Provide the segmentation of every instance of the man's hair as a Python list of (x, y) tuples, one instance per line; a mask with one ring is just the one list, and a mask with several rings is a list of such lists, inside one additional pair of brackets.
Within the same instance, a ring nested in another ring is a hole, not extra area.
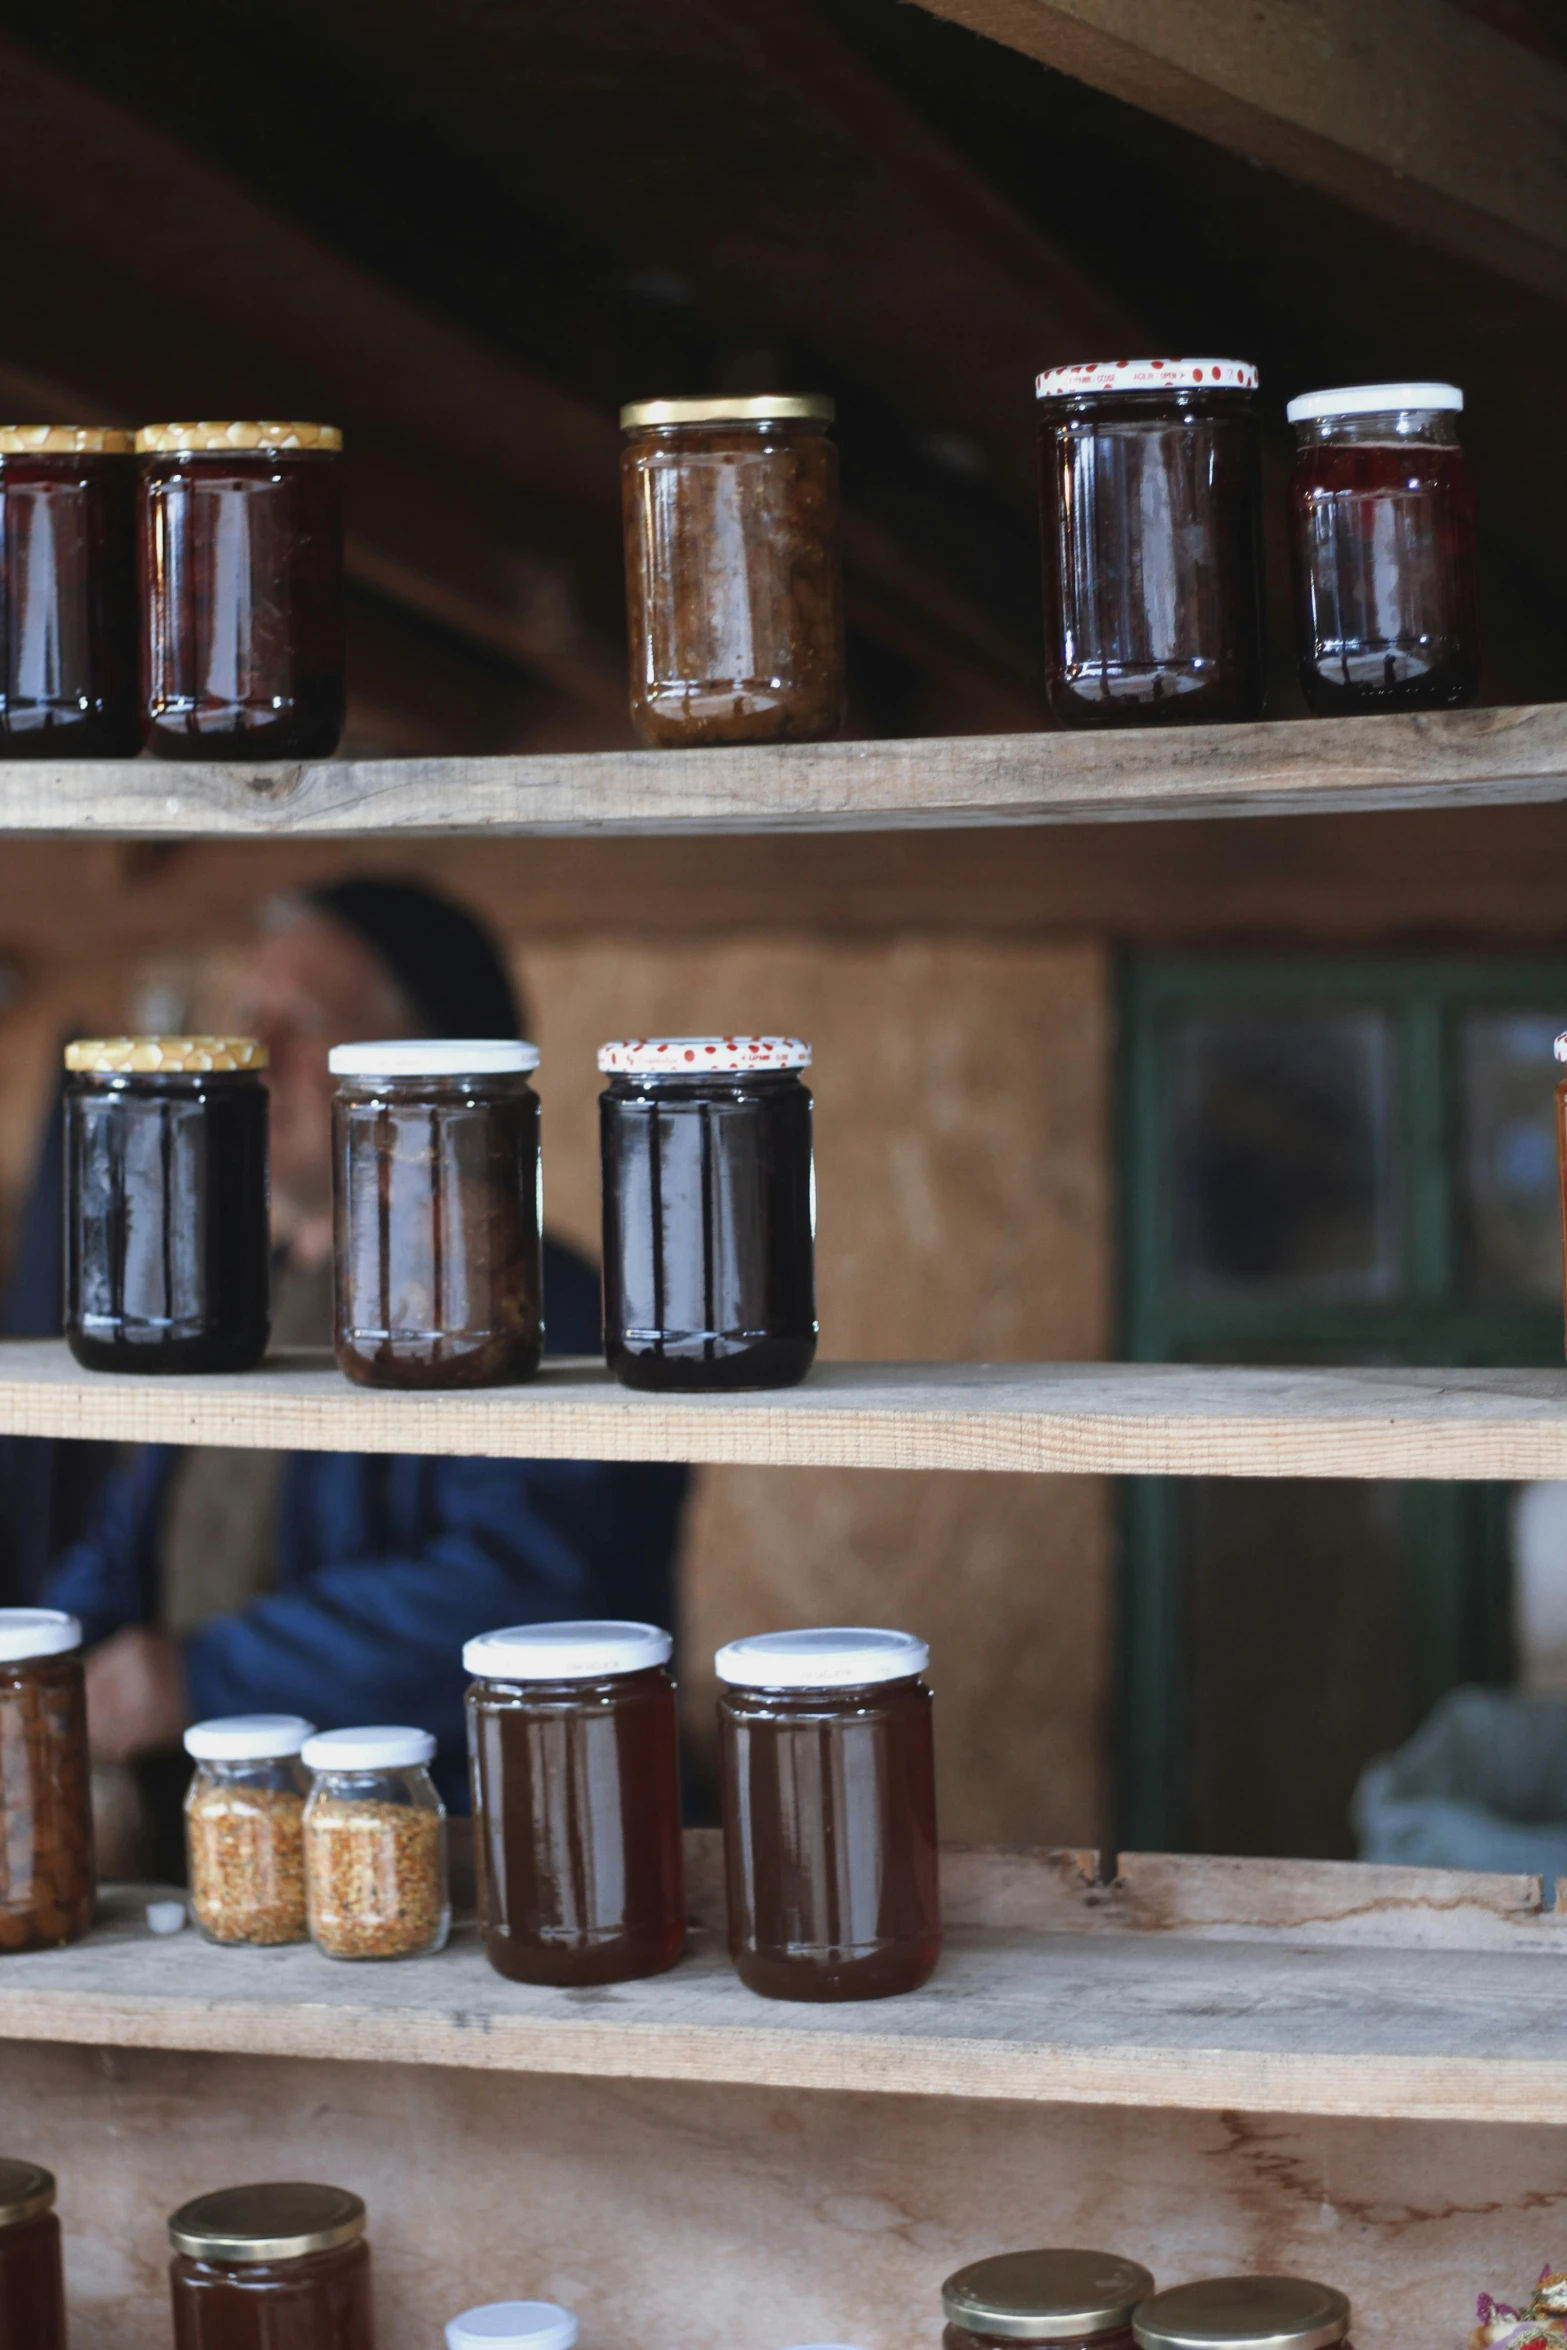
[(486, 927), (462, 907), (417, 883), (356, 876), (304, 890), (294, 904), (303, 910), (321, 914), (345, 928), (379, 959), (430, 1036), (459, 1038), (525, 1037), (525, 1010), (496, 943)]

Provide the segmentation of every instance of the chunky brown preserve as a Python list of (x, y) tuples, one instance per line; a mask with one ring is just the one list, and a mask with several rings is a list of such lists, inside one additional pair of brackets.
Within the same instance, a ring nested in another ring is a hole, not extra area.
[(1347, 2297), (1336, 2288), (1289, 2276), (1263, 2275), (1208, 2279), (1163, 2290), (1141, 2304), (1134, 2315), (1133, 2332), (1137, 2350), (1327, 2350), (1348, 2340), (1351, 2312)]
[(54, 2212), (55, 2180), (47, 2170), (29, 2161), (0, 2156), (0, 2350), (67, 2350), (60, 2222)]
[(646, 1624), (591, 1621), (544, 1623), (485, 1635), (467, 1644), (469, 1736), (476, 1826), (481, 1848), (481, 1931), (492, 1966), (514, 1980), (572, 1986), (617, 1982), (661, 1973), (681, 1954), (685, 1927), (677, 1718), (668, 1633)]
[(369, 2247), (364, 2237), (365, 2206), (358, 2196), (337, 2188), (304, 2183), (276, 2183), (223, 2189), (188, 2202), (169, 2220), (174, 2350), (375, 2350)]
[(0, 751), (6, 756), (131, 756), (142, 747), (136, 667), (137, 621), (135, 547), (136, 469), (131, 432), (112, 428), (68, 426), (4, 426), (0, 428)]
[(834, 404), (820, 397), (651, 401), (623, 409), (622, 493), (631, 659), (631, 718), (642, 741), (656, 747), (817, 740), (841, 725), (844, 705), (844, 638), (838, 538), (838, 455), (828, 435)]
[(57, 1946), (80, 1938), (92, 1921), (96, 1893), (81, 1628), (76, 1619), (49, 1608), (0, 1609), (0, 1954)]
[(937, 1862), (931, 1694), (923, 1679), (927, 1646), (908, 1634), (855, 1628), (761, 1635), (729, 1644), (718, 1652), (720, 1765), (731, 1956), (744, 1984), (765, 1997), (814, 2001), (876, 1998), (916, 1990), (930, 1976), (942, 1947)]
[(1138, 2263), (1113, 2254), (1080, 2249), (1041, 2249), (1000, 2255), (974, 2262), (946, 2279), (941, 2291), (945, 2316), (944, 2350), (1001, 2350), (1016, 2343), (1051, 2343), (1063, 2350), (1130, 2350), (1132, 2313), (1155, 2289), (1152, 2275)]
[(437, 1750), (433, 1735), (411, 1727), (381, 1726), (319, 1733), (306, 1741), (302, 1759), (315, 1776), (304, 1819), (307, 1913), (311, 1937), (324, 1956), (343, 1960), (401, 1959), (426, 1955), (444, 1948), (450, 1925), (446, 1813), (427, 1768)]

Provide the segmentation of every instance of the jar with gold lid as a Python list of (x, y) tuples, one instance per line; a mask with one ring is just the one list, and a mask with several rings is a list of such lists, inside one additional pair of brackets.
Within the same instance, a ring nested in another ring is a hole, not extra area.
[(0, 1608), (0, 1954), (56, 1947), (78, 1939), (92, 1922), (96, 1890), (81, 1625), (77, 1618), (52, 1608)]
[(1349, 2299), (1338, 2289), (1298, 2277), (1263, 2275), (1209, 2279), (1165, 2289), (1142, 2303), (1133, 2318), (1133, 2334), (1138, 2350), (1327, 2350), (1348, 2340), (1351, 2316)]
[(27, 2350), (67, 2350), (60, 2224), (55, 2212), (56, 2181), (49, 2171), (30, 2161), (0, 2156), (0, 2342)]
[(374, 2350), (369, 2246), (365, 2236), (366, 2208), (359, 2195), (337, 2187), (301, 2181), (238, 2186), (205, 2194), (183, 2205), (168, 2222), (173, 2256), (170, 2270), (175, 2350)]
[(941, 2290), (945, 2317), (944, 2350), (998, 2350), (1014, 2343), (1049, 2343), (1077, 2350), (1131, 2350), (1132, 2313), (1154, 2290), (1153, 2276), (1141, 2264), (1118, 2255), (1093, 2250), (1050, 2248), (1003, 2254), (974, 2262), (947, 2278)]
[(152, 1372), (243, 1371), (259, 1362), (269, 1335), (268, 1115), (265, 1048), (251, 1038), (192, 1035), (79, 1040), (66, 1048), (65, 1146), (67, 1207), (65, 1332), (73, 1354), (87, 1368)]
[(70, 425), (0, 425), (0, 756), (133, 756), (141, 746), (136, 664), (135, 467), (132, 432), (122, 428)]
[(158, 424), (139, 430), (138, 560), (142, 614), (141, 709), (146, 745), (167, 758), (298, 758), (327, 757), (339, 741), (345, 713), (342, 434), (336, 427), (296, 422), (239, 421)]

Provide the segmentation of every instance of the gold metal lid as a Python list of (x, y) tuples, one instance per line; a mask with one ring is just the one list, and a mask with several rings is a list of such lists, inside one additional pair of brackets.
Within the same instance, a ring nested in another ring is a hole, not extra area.
[(135, 449), (143, 454), (250, 452), (341, 451), (344, 442), (341, 428), (315, 423), (267, 421), (220, 421), (216, 422), (178, 422), (143, 426), (135, 433)]
[(367, 2224), (364, 2199), (349, 2191), (322, 2184), (288, 2182), (246, 2185), (212, 2192), (188, 2201), (169, 2220), (169, 2238), (175, 2251), (192, 2258), (239, 2264), (256, 2264), (296, 2258), (333, 2249), (359, 2238)]
[(140, 1036), (75, 1040), (66, 1046), (64, 1058), (68, 1072), (95, 1074), (171, 1074), (217, 1072), (259, 1072), (269, 1067), (268, 1049), (254, 1038), (206, 1035)]
[(135, 446), (135, 436), (130, 428), (101, 426), (0, 424), (0, 455), (32, 455), (130, 453)]
[(56, 2195), (56, 2182), (52, 2173), (37, 2164), (21, 2159), (0, 2157), (0, 2227), (10, 2226), (44, 2215), (53, 2209)]
[(744, 423), (797, 420), (834, 421), (835, 401), (825, 395), (769, 395), (752, 397), (726, 397), (651, 400), (624, 406), (619, 413), (621, 430), (691, 423)]
[(1142, 2305), (1134, 2320), (1135, 2340), (1146, 2350), (1324, 2350), (1346, 2338), (1351, 2316), (1349, 2299), (1337, 2289), (1304, 2279), (1276, 2276), (1245, 2276), (1205, 2280), (1163, 2290)]
[(1154, 2278), (1141, 2264), (1105, 2252), (1074, 2249), (1041, 2249), (994, 2256), (972, 2263), (951, 2275), (942, 2286), (943, 2309), (951, 2325), (978, 2334), (1030, 2342), (1082, 2339), (1126, 2328), (1135, 2307), (1153, 2292)]

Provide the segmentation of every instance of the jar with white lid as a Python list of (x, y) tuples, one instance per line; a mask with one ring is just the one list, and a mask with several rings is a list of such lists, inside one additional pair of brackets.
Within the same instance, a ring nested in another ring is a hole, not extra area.
[(623, 1039), (600, 1047), (597, 1066), (610, 1080), (600, 1098), (605, 1346), (608, 1365), (622, 1383), (637, 1389), (694, 1391), (775, 1388), (800, 1382), (814, 1362), (817, 1339), (814, 1279), (815, 1202), (811, 1095), (801, 1076), (811, 1063), (810, 1046), (787, 1036)]
[(96, 1890), (81, 1623), (57, 1609), (0, 1608), (0, 1954), (60, 1946), (81, 1937), (93, 1920)]
[(190, 1726), (184, 1734), (184, 1750), (197, 1763), (184, 1805), (190, 1912), (206, 1940), (227, 1945), (274, 1946), (307, 1940), (303, 1817), (309, 1782), (301, 1752), (316, 1726), (300, 1717), (285, 1715), (219, 1717)]
[(168, 2223), (175, 2350), (376, 2350), (365, 2202), (350, 2190), (309, 2182), (271, 2182), (210, 2191), (180, 2206)]
[(527, 1380), (538, 1368), (543, 1346), (539, 1102), (528, 1081), (539, 1060), (537, 1047), (517, 1039), (414, 1039), (338, 1045), (328, 1059), (338, 1083), (333, 1106), (335, 1345), (340, 1368), (359, 1385), (408, 1389), (469, 1388)]
[(1264, 2275), (1208, 2279), (1164, 2289), (1142, 2303), (1133, 2316), (1133, 2334), (1138, 2350), (1327, 2350), (1348, 2340), (1352, 2309), (1346, 2296), (1335, 2288), (1295, 2277)]
[(1348, 386), (1291, 399), (1286, 412), (1296, 437), (1289, 492), (1300, 679), (1309, 707), (1318, 716), (1462, 707), (1478, 693), (1481, 656), (1473, 494), (1458, 427), (1464, 396), (1458, 387), (1434, 381)]
[(316, 1733), (303, 1744), (303, 1762), (315, 1777), (304, 1815), (308, 1923), (312, 1940), (325, 1956), (350, 1960), (418, 1957), (444, 1948), (450, 1925), (446, 1812), (429, 1772), (437, 1741), (425, 1731), (403, 1726), (377, 1726)]
[(765, 1997), (813, 2001), (875, 1998), (913, 1991), (930, 1977), (941, 1949), (931, 1692), (923, 1676), (930, 1656), (926, 1642), (899, 1630), (843, 1627), (765, 1634), (731, 1642), (717, 1652), (719, 1750), (730, 1952), (743, 1983)]
[(681, 1953), (685, 1924), (678, 1724), (669, 1632), (647, 1623), (562, 1620), (492, 1632), (466, 1643), (463, 1662), (473, 1678), (467, 1698), (482, 1937), (491, 1965), (512, 1980), (578, 1987), (642, 1978), (668, 1970)]
[(444, 2337), (446, 2350), (573, 2350), (579, 2334), (579, 2323), (574, 2313), (560, 2305), (534, 2301), (511, 2301), (478, 2306), (447, 2322)]

